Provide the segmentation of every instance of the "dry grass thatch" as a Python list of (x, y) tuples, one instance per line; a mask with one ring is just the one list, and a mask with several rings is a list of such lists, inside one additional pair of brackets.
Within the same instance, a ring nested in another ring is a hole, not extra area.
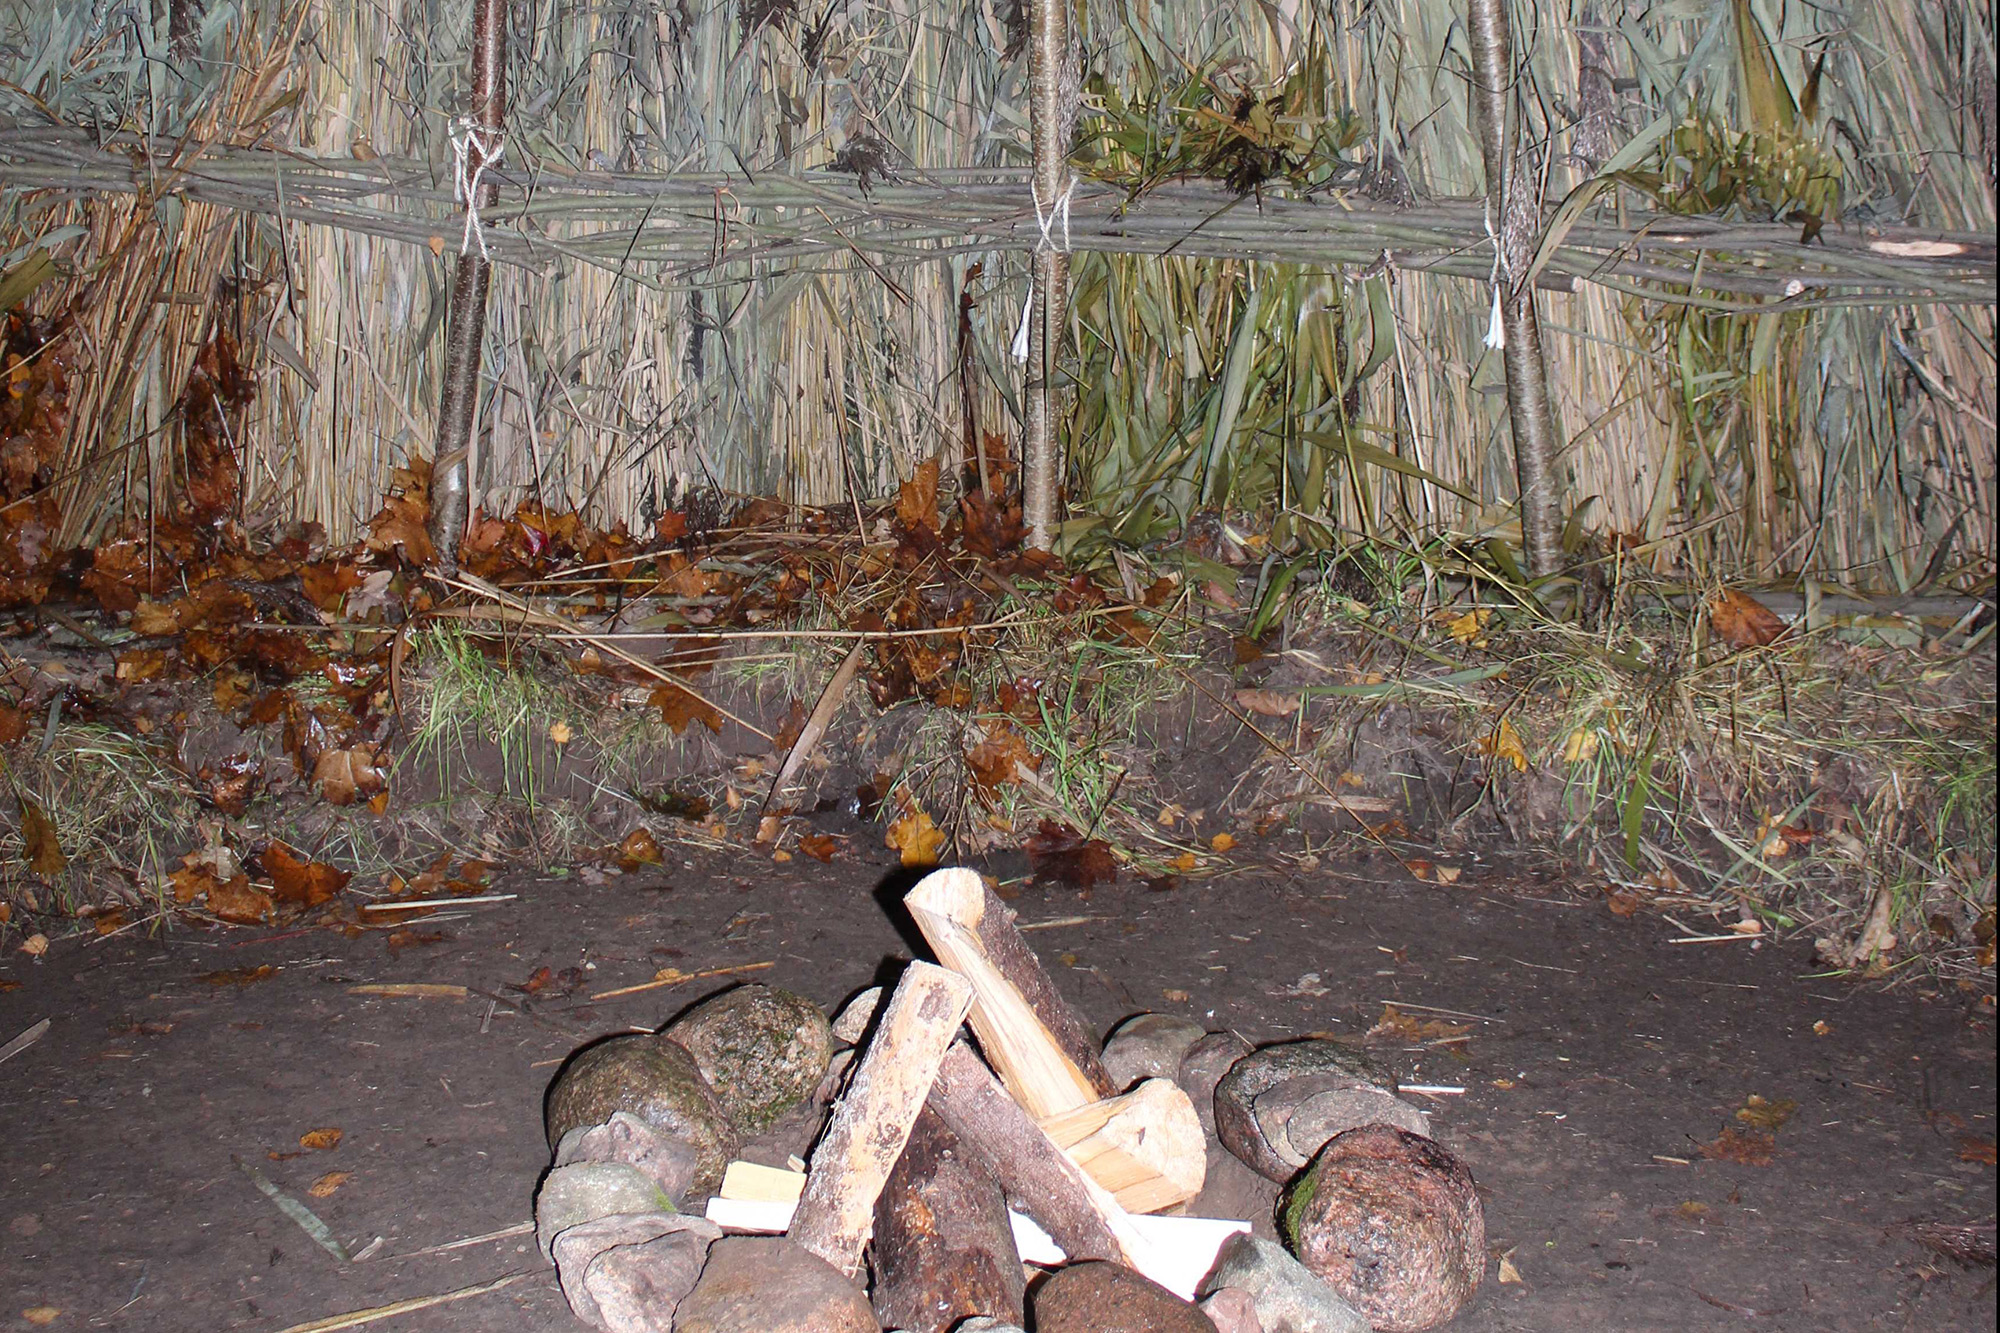
[[(524, 498), (640, 521), (689, 483), (816, 503), (887, 491), (918, 459), (962, 448), (961, 375), (981, 431), (1014, 432), (1019, 376), (1007, 356), (1027, 267), (1011, 241), (921, 225), (919, 190), (897, 236), (858, 244), (852, 190), (818, 173), (836, 167), (881, 190), (1013, 178), (1026, 160), (1025, 65), (1009, 58), (1005, 6), (721, 4), (650, 10), (536, 4), (517, 8), (507, 169), (521, 189), (492, 221), (503, 253), (537, 261), (500, 270), (491, 306), (474, 500), (503, 511)], [(1480, 242), (1414, 267), (1270, 249), (1282, 198), (1437, 201), (1478, 197), (1484, 183), (1466, 95), (1464, 38), (1450, 6), (1422, 3), (1175, 7), (1130, 1), (1079, 11), (1089, 90), (1077, 162), (1133, 191), (1190, 172), (1266, 193), (1217, 213), (1169, 256), (1080, 254), (1075, 269), (1069, 542), (1150, 540), (1202, 508), (1264, 509), (1282, 546), (1511, 536), (1513, 480)], [(316, 519), (338, 538), (354, 532), (392, 466), (432, 447), (448, 251), (454, 114), (462, 107), (469, 6), (181, 1), (146, 26), (79, 9), (47, 25), (18, 7), (4, 38), (6, 136), (66, 125), (138, 135), (152, 189), (98, 197), (18, 178), (4, 196), (13, 268), (45, 248), (74, 276), (34, 294), (38, 311), (75, 310), (84, 384), (63, 471), (72, 540), (145, 508), (173, 475), (173, 418), (188, 364), (210, 328), (228, 325), (264, 369), (264, 393), (238, 422), (247, 510)], [(1613, 535), (1659, 569), (1900, 589), (1991, 577), (1995, 415), (1991, 281), (1966, 304), (1784, 305), (1728, 265), (1745, 232), (1706, 242), (1698, 270), (1600, 279), (1542, 298), (1570, 502), (1580, 530)], [(1622, 0), (1517, 14), (1521, 159), (1568, 243), (1681, 211), (1800, 234), (1792, 252), (1882, 225), (1989, 234), (1993, 225), (1992, 17), (1966, 2), (1839, 14), (1726, 0), (1670, 9)], [(324, 214), (281, 193), (261, 219), (173, 193), (178, 165), (209, 146), (288, 149), (356, 167), (347, 211)], [(705, 227), (643, 192), (590, 201), (546, 186), (704, 172)], [(957, 337), (961, 292), (974, 299), (964, 360)], [(745, 202), (778, 185), (796, 192), (782, 207)]]

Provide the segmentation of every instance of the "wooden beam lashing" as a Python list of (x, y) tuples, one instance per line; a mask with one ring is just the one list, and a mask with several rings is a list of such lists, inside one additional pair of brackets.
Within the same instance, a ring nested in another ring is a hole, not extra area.
[(960, 1041), (946, 1053), (931, 1094), (931, 1106), (961, 1139), (979, 1146), (1011, 1203), (1038, 1222), (1070, 1259), (1107, 1259), (1143, 1271), (1150, 1249), (1115, 1199), (1064, 1153), (1007, 1092), (969, 1047)]
[(1199, 1195), (1205, 1178), (1207, 1141), (1189, 1096), (1169, 1079), (1149, 1078), (1121, 1096), (1100, 1101), (1039, 1121), (1041, 1129), (1129, 1212), (1152, 1213)]
[(871, 1235), (876, 1201), (903, 1148), (974, 994), (962, 976), (931, 964), (913, 961), (903, 973), (813, 1155), (805, 1186), (788, 1234), (794, 1240), (849, 1277), (859, 1276), (863, 1251)]
[(975, 1315), (1015, 1324), (1023, 1323), (1025, 1294), (1022, 1267), (1003, 1191), (990, 1169), (983, 1152), (954, 1133), (929, 1105), (918, 1115), (907, 1143), (877, 1202), (871, 1253), (874, 1310), (883, 1325), (916, 1333), (940, 1333)]
[(966, 977), (976, 994), (969, 1020), (984, 1053), (1014, 1098), (1036, 1119), (1067, 1112), (1115, 1094), (1088, 1032), (1056, 991), (1042, 965), (1014, 925), (1012, 916), (975, 871), (950, 867), (927, 875), (903, 900), (940, 963)]

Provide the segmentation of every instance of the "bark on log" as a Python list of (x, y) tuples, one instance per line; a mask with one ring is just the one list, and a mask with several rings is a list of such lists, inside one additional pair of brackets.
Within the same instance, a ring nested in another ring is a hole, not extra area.
[(1206, 1172), (1206, 1139), (1189, 1096), (1168, 1079), (1147, 1079), (1129, 1092), (1041, 1120), (1040, 1127), (1128, 1212), (1152, 1213), (1185, 1201), (1200, 1193)]
[(1020, 1325), (1024, 1317), (1025, 1283), (1004, 1195), (981, 1151), (955, 1134), (929, 1105), (918, 1115), (909, 1139), (877, 1202), (871, 1255), (874, 1275), (873, 1306), (883, 1325), (916, 1333), (940, 1333), (973, 1316), (987, 1316)]
[(1082, 1022), (1060, 997), (1040, 962), (1013, 923), (1012, 916), (975, 871), (957, 868), (933, 871), (905, 897), (905, 904), (941, 963), (965, 976), (977, 994), (969, 1019), (983, 1051), (1015, 1099), (1036, 1119), (1069, 1111), (1117, 1093)]
[(913, 962), (904, 972), (812, 1159), (807, 1179), (788, 1236), (850, 1278), (859, 1276), (863, 1251), (871, 1233), (876, 1202), (932, 1086), (942, 1058), (972, 1000), (972, 988), (956, 973), (927, 963)]
[(1070, 1259), (1106, 1259), (1136, 1267), (1148, 1248), (1114, 1198), (1074, 1163), (1010, 1096), (968, 1046), (956, 1042), (946, 1054), (932, 1092), (931, 1105), (959, 1138), (979, 1145), (1011, 1203), (1039, 1223)]

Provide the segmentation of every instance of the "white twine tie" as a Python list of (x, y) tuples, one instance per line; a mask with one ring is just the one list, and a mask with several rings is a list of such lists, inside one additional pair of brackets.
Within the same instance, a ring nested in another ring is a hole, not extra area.
[(1493, 225), (1490, 201), (1484, 211), (1485, 232), (1495, 250), (1490, 280), (1492, 295), (1488, 329), (1483, 344), (1490, 349), (1499, 350), (1504, 349), (1506, 340), (1501, 297), (1502, 254), (1501, 241)]
[[(1070, 206), (1078, 181), (1072, 175), (1061, 194), (1045, 210), (1037, 186), (1031, 183), (1039, 234), (1036, 253), (1052, 250), (1062, 253), (1070, 253)], [(1028, 358), (1031, 320), (1033, 305), (1033, 284), (1031, 280), (1025, 297), (1020, 320), (1011, 347), (1011, 353), (1016, 363), (1025, 363)], [(1059, 218), (1061, 241), (1057, 245), (1053, 232)]]
[(451, 142), (454, 158), (454, 197), (464, 205), (466, 213), (460, 253), (466, 254), (476, 239), (482, 259), (490, 258), (479, 211), (479, 195), (485, 170), (498, 165), (504, 157), (504, 136), (498, 131), (487, 131), (478, 126), (469, 118), (462, 117), (452, 122)]

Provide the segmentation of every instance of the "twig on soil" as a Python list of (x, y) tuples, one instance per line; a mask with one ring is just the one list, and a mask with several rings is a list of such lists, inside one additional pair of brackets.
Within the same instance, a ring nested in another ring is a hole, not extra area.
[(502, 902), (516, 899), (518, 894), (506, 893), (470, 896), (374, 902), (362, 904), (357, 910), (364, 912), (402, 911), (418, 908), (443, 907), (453, 907), (473, 904)]
[(51, 1020), (45, 1017), (16, 1036), (0, 1048), (0, 1064), (8, 1059), (36, 1043), (50, 1028)]
[(517, 1223), (495, 1231), (442, 1243), (413, 1251), (393, 1257), (408, 1258), (437, 1254), (532, 1233), (535, 1228), (534, 1222), (531, 1220)]
[(231, 1160), (250, 1180), (257, 1189), (268, 1197), (280, 1211), (293, 1221), (327, 1252), (344, 1264), (353, 1262), (351, 1257), (324, 1222), (308, 1208), (274, 1184), (257, 1168), (232, 1154)]
[(289, 1326), (279, 1333), (327, 1333), (357, 1327), (383, 1319), (465, 1299), (499, 1290), (532, 1275), (524, 1271), (507, 1274), (491, 1282), (463, 1288), (431, 1296), (410, 1299)]
[(774, 960), (720, 967), (684, 974), (676, 969), (665, 969), (670, 975), (662, 975), (646, 983), (595, 993), (588, 998), (595, 1001), (663, 988), (678, 986), (693, 980), (767, 969), (775, 965)]
[(1386, 1005), (1393, 1005), (1398, 1011), (1418, 1012), (1434, 1014), (1488, 1023), (1503, 1024), (1508, 1020), (1500, 1018), (1439, 1007), (1418, 1004), (1402, 1000), (1383, 999), (1376, 1002)]
[(470, 992), (466, 986), (448, 983), (364, 983), (348, 987), (349, 994), (399, 998), (466, 998)]

